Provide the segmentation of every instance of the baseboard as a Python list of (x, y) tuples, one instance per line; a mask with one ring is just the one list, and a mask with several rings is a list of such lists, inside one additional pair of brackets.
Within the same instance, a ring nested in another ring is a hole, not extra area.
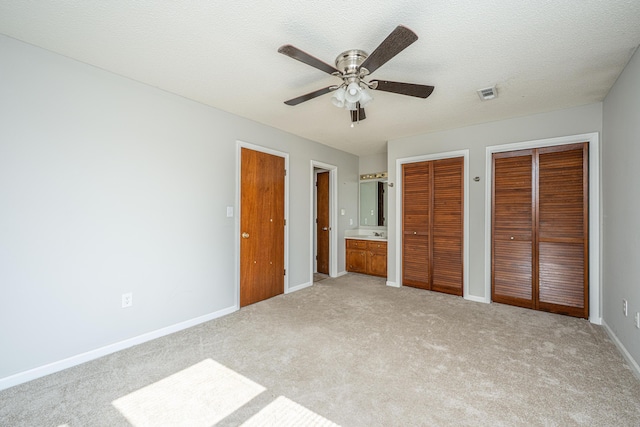
[(289, 288), (286, 293), (291, 293), (309, 287), (313, 285), (313, 282), (307, 282), (293, 287), (289, 287)]
[(182, 322), (147, 333), (99, 348), (19, 373), (0, 379), (0, 390), (2, 390), (75, 366), (134, 346), (164, 336), (183, 330), (237, 311), (239, 309), (236, 305), (218, 311)]
[(630, 366), (636, 377), (640, 380), (640, 367), (638, 363), (631, 355), (626, 348), (618, 338), (611, 328), (605, 323), (607, 322), (602, 321), (602, 325), (609, 336), (622, 354), (625, 359)]
[(400, 286), (397, 282), (387, 281), (386, 280), (386, 285), (392, 287), (400, 288)]
[(488, 304), (491, 302), (486, 298), (470, 295), (465, 295), (463, 298), (470, 301), (484, 303)]

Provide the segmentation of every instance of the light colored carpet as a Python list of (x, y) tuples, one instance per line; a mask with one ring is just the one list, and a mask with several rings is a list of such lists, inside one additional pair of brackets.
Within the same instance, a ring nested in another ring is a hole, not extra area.
[[(353, 274), (323, 281), (311, 287), (253, 305), (214, 321), (0, 392), (0, 424), (8, 426), (139, 426), (130, 410), (142, 412), (153, 418), (154, 404), (167, 397), (149, 397), (146, 404), (144, 396), (162, 396), (163, 386), (170, 394), (169, 402), (182, 399), (176, 418), (187, 424), (191, 417), (210, 407), (219, 412), (204, 418), (209, 425), (236, 426), (278, 417), (273, 410), (289, 402), (311, 419), (343, 426), (487, 426), (640, 426), (640, 384), (602, 328), (579, 319), (496, 304), (473, 303), (457, 297), (410, 288), (389, 288), (382, 278)], [(218, 381), (229, 381), (227, 385), (211, 384)], [(216, 397), (232, 400), (215, 403)]]
[(317, 273), (317, 271), (314, 275), (313, 281), (316, 282), (318, 282), (326, 279), (330, 277), (329, 275), (321, 273)]

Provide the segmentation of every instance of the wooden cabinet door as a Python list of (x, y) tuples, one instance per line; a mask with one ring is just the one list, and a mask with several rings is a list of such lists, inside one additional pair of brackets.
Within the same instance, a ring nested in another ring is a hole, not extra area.
[(462, 296), (463, 290), (463, 185), (463, 157), (433, 161), (433, 178), (432, 237), (432, 251), (431, 262), (432, 290)]
[(367, 265), (367, 243), (366, 241), (351, 239), (346, 239), (346, 261), (347, 271), (361, 273), (366, 273)]
[(362, 273), (366, 273), (367, 258), (367, 254), (366, 250), (361, 250), (351, 249), (347, 251), (347, 266), (348, 271), (353, 272)]
[(431, 162), (403, 164), (403, 190), (402, 201), (403, 213), (402, 230), (403, 234), (402, 251), (402, 284), (425, 289), (430, 289), (430, 267), (429, 263), (430, 245), (430, 237), (429, 233), (430, 225), (431, 189)]
[(533, 150), (525, 150), (513, 152), (493, 154), (493, 205), (492, 226), (493, 230), (492, 267), (492, 301), (531, 308), (535, 307), (533, 295), (533, 225)]
[(368, 258), (367, 273), (373, 275), (384, 277), (388, 276), (387, 275), (387, 242), (368, 242)]
[(556, 147), (551, 147), (538, 150), (538, 200), (537, 221), (538, 243), (538, 307), (542, 310), (588, 318), (588, 177), (588, 160), (587, 143)]

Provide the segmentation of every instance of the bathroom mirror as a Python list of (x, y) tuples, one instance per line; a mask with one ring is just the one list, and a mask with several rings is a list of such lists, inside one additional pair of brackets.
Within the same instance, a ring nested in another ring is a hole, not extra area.
[(387, 206), (388, 182), (383, 180), (360, 181), (360, 213), (359, 224), (366, 227), (387, 226)]

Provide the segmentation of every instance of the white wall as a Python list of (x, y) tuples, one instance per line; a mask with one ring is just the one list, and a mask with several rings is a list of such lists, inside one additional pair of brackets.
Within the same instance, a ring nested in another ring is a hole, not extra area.
[[(604, 322), (610, 329), (635, 361), (637, 367), (640, 362), (640, 330), (634, 326), (634, 315), (640, 311), (640, 199), (639, 195), (640, 171), (639, 163), (640, 155), (640, 52), (636, 51), (629, 63), (612, 88), (604, 101), (603, 115), (602, 182), (603, 206), (603, 240), (604, 254), (603, 258)], [(622, 310), (622, 299), (628, 300), (628, 316), (624, 317)]]
[(359, 159), (359, 166), (360, 174), (383, 172), (387, 171), (387, 153), (379, 153), (366, 156), (361, 156)]
[[(479, 300), (488, 300), (490, 296), (485, 293), (485, 208), (486, 147), (490, 146), (602, 131), (602, 104), (598, 103), (569, 109), (494, 122), (389, 141), (388, 148), (388, 160), (389, 182), (396, 182), (396, 159), (469, 149), (469, 239), (469, 293), (467, 297)], [(401, 279), (398, 275), (400, 269), (396, 262), (397, 245), (396, 238), (399, 231), (395, 228), (396, 220), (396, 202), (398, 187), (389, 188), (388, 281), (399, 286)], [(481, 177), (479, 182), (473, 181), (473, 177)], [(490, 102), (501, 102), (499, 97), (498, 99)]]
[[(226, 218), (226, 206), (235, 206), (236, 144), (239, 140), (289, 153), (289, 287), (295, 287), (310, 282), (310, 161), (315, 160), (338, 166), (339, 206), (357, 213), (358, 157), (342, 152), (94, 68), (0, 35), (0, 289), (0, 388), (19, 382), (23, 373), (183, 322), (235, 309), (236, 263), (235, 218)], [(133, 292), (133, 307), (122, 310), (120, 298), (123, 292)], [(338, 216), (338, 236), (348, 227), (348, 217)], [(338, 270), (344, 272), (344, 251), (339, 251)]]

